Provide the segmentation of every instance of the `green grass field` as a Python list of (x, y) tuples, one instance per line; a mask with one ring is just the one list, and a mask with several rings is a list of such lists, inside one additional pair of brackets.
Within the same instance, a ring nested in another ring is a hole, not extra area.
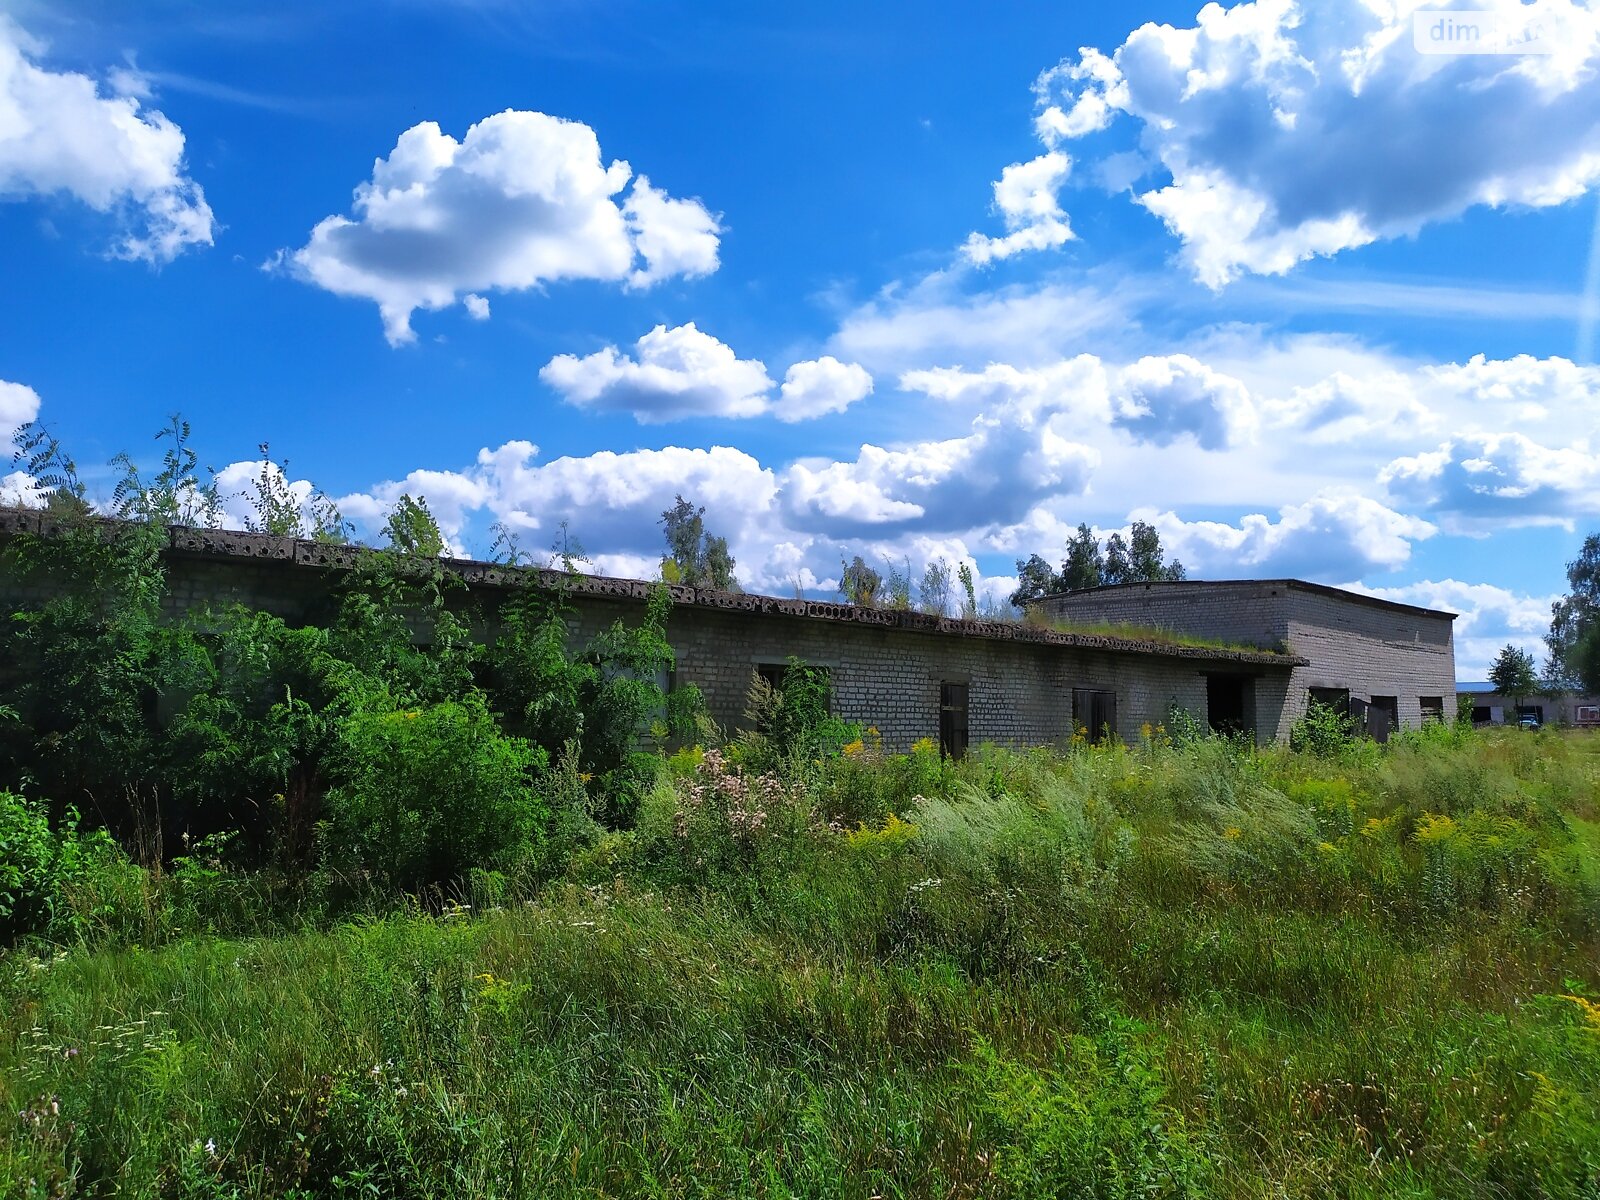
[(896, 757), (867, 742), (762, 779), (740, 771), (737, 751), (670, 758), (631, 831), (591, 839), (554, 879), (477, 875), (451, 899), (335, 906), (319, 881), (279, 879), (196, 856), (163, 876), (111, 864), (85, 874), (69, 897), (75, 936), (28, 943), (0, 958), (0, 1185), (6, 1196), (673, 1197), (1600, 1196), (1600, 742), (1550, 733), (1489, 736), (1437, 727), (1382, 748), (1359, 743), (1329, 758), (1170, 741), (1154, 729), (1133, 746), (1020, 753), (984, 748), (952, 767), (925, 745)]

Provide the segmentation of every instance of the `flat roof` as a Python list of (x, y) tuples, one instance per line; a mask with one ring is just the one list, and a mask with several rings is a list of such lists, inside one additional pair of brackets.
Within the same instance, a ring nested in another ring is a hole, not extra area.
[[(1307, 663), (1303, 657), (1266, 650), (1232, 650), (1147, 639), (1059, 631), (1017, 621), (968, 620), (888, 608), (870, 608), (830, 601), (777, 597), (595, 575), (571, 574), (547, 568), (441, 557), (440, 564), (473, 588), (508, 589), (531, 584), (600, 600), (645, 601), (656, 587), (665, 586), (674, 603), (702, 610), (757, 613), (934, 634), (1170, 658), (1288, 668)], [(230, 530), (169, 526), (166, 551), (184, 558), (231, 559), (293, 570), (335, 570), (356, 567), (364, 554), (379, 553), (368, 547)], [(0, 539), (27, 533), (50, 535), (60, 528), (40, 510), (0, 507)], [(114, 528), (121, 523), (111, 518), (95, 518), (102, 527)]]
[(1223, 580), (1145, 581), (1046, 594), (1042, 599), (1089, 596), (1138, 588), (1149, 589), (1199, 589), (1247, 584), (1261, 586), (1275, 586), (1314, 593), (1343, 601), (1414, 614), (1445, 618), (1453, 621), (1459, 615), (1453, 612), (1417, 606), (1295, 578), (1267, 579), (1240, 578)]

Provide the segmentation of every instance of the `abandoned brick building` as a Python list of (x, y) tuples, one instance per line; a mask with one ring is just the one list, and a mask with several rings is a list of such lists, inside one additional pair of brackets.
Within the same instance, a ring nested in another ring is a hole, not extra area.
[(1297, 660), (1290, 674), (1286, 703), (1261, 705), (1260, 685), (1248, 675), (1208, 675), (1206, 712), (1214, 724), (1241, 713), (1262, 739), (1283, 738), (1313, 701), (1351, 712), (1380, 740), (1392, 729), (1455, 715), (1453, 613), (1418, 607), (1299, 580), (1273, 580), (1191, 581), (1125, 584), (1045, 597), (1038, 606), (1051, 620), (1063, 622), (1100, 621), (1157, 627), (1200, 637), (1286, 648)]
[[(1160, 724), (1174, 704), (1219, 728), (1252, 732), (1261, 742), (1283, 738), (1312, 698), (1375, 708), (1402, 725), (1454, 708), (1453, 616), (1297, 581), (1128, 585), (1047, 598), (1040, 607), (1054, 625), (952, 619), (911, 612), (673, 586), (668, 635), (678, 660), (670, 686), (698, 685), (714, 719), (727, 728), (740, 724), (753, 673), (777, 678), (791, 656), (828, 670), (835, 715), (875, 726), (891, 750), (928, 737), (958, 755), (969, 743), (1050, 744), (1084, 733), (1136, 738), (1143, 726)], [(355, 549), (266, 535), (174, 527), (167, 549), (170, 609), (237, 600), (293, 620), (326, 597)], [(581, 575), (565, 579), (574, 636), (587, 637), (618, 620), (636, 619), (653, 584)], [(498, 602), (513, 587), (556, 582), (555, 574), (456, 559), (445, 564), (467, 584), (466, 599), (492, 623)], [(0, 509), (0, 538), (41, 529), (38, 512)], [(1113, 636), (1070, 629), (1103, 621), (1151, 628), (1148, 636)], [(1230, 647), (1185, 642), (1182, 634), (1226, 641)], [(38, 597), (13, 594), (2, 599), (12, 606)]]

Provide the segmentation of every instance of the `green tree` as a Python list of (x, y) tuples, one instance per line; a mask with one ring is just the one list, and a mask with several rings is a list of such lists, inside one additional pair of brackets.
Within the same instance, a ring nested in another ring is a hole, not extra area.
[(569, 521), (562, 519), (557, 535), (551, 546), (552, 555), (550, 565), (552, 569), (558, 569), (570, 576), (579, 574), (580, 565), (592, 567), (592, 563), (580, 539), (571, 531)]
[(1135, 578), (1130, 550), (1127, 543), (1119, 532), (1113, 532), (1106, 541), (1102, 579), (1104, 585), (1113, 585), (1134, 582)]
[(734, 571), (736, 561), (729, 551), (726, 538), (708, 533), (704, 524), (704, 506), (696, 507), (679, 494), (675, 496), (674, 506), (663, 512), (660, 519), (668, 549), (661, 562), (661, 578), (667, 582), (728, 591), (740, 590)]
[(112, 511), (119, 519), (160, 525), (217, 528), (222, 520), (221, 502), (214, 476), (202, 484), (197, 475), (198, 459), (190, 444), (191, 426), (177, 414), (172, 414), (168, 425), (155, 435), (157, 441), (168, 440), (161, 469), (147, 484), (129, 453), (120, 453), (112, 459), (112, 465), (120, 468), (124, 474), (113, 492)]
[(1508, 643), (1499, 653), (1489, 672), (1489, 679), (1498, 693), (1512, 698), (1520, 706), (1521, 699), (1537, 689), (1538, 683), (1533, 654)]
[(88, 517), (93, 511), (86, 499), (86, 488), (79, 476), (75, 462), (47, 426), (34, 420), (19, 427), (13, 435), (14, 452), (12, 461), (45, 494), (45, 509), (53, 516)]
[(1547, 680), (1565, 689), (1600, 692), (1600, 534), (1590, 534), (1585, 540), (1577, 557), (1567, 564), (1569, 594), (1553, 603), (1550, 629), (1544, 639), (1548, 650), (1545, 673)]
[(890, 565), (885, 586), (885, 593), (889, 608), (901, 611), (908, 611), (911, 607), (912, 576), (910, 562), (907, 557), (901, 566)]
[(946, 560), (940, 558), (927, 562), (919, 587), (919, 606), (924, 613), (942, 617), (948, 615), (952, 582), (950, 567)]
[(289, 482), (288, 459), (275, 463), (271, 460), (269, 444), (263, 441), (259, 446), (261, 460), (250, 490), (245, 496), (254, 514), (245, 520), (246, 529), (251, 532), (340, 544), (347, 541), (350, 528), (335, 503), (318, 489), (311, 488), (303, 499)]
[(1068, 544), (1066, 557), (1063, 562), (1057, 590), (1077, 591), (1101, 586), (1103, 581), (1104, 561), (1099, 544), (1092, 530), (1087, 524), (1082, 523), (1078, 526), (1076, 534)]
[(848, 603), (864, 607), (876, 607), (879, 602), (883, 582), (880, 574), (865, 563), (861, 555), (857, 555), (847, 564), (842, 562), (839, 590)]
[(408, 494), (402, 494), (386, 519), (384, 534), (391, 549), (409, 556), (432, 559), (442, 556), (445, 551), (445, 542), (436, 520), (431, 513), (425, 497), (415, 499)]
[(653, 764), (637, 752), (641, 745), (694, 734), (703, 709), (703, 697), (693, 685), (669, 687), (676, 659), (665, 635), (671, 600), (666, 587), (653, 589), (643, 620), (631, 627), (617, 622), (575, 653), (569, 650), (566, 597), (530, 586), (516, 590), (500, 612), (501, 633), (484, 658), (495, 702), (504, 709), (508, 728), (544, 750), (553, 762), (571, 747), (576, 748), (579, 769), (595, 778), (605, 809), (600, 815), (618, 824), (630, 821), (640, 795), (654, 782)]
[(1047, 561), (1037, 553), (1024, 560), (1017, 560), (1018, 586), (1009, 596), (1010, 604), (1020, 609), (1058, 589), (1058, 578)]
[(964, 562), (958, 565), (957, 577), (962, 589), (962, 599), (961, 618), (970, 620), (977, 618), (978, 606), (975, 591), (975, 575), (970, 565)]
[(1186, 578), (1186, 571), (1181, 562), (1175, 560), (1170, 564), (1165, 563), (1159, 533), (1154, 527), (1143, 521), (1135, 521), (1132, 525), (1128, 550), (1128, 582), (1153, 582), (1171, 580), (1181, 580)]

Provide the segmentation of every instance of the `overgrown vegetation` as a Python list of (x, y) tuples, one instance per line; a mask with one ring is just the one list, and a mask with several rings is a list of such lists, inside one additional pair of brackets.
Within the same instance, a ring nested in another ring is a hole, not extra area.
[[(1593, 743), (1549, 734), (1488, 736), (1440, 725), (1391, 740), (1266, 753), (1203, 737), (1180, 747), (1156, 729), (1135, 744), (1020, 753), (984, 748), (953, 764), (928, 745), (890, 755), (865, 731), (830, 755), (784, 759), (751, 737), (667, 757), (634, 827), (570, 848), (559, 878), (478, 871), (431, 913), (366, 896), (363, 920), (304, 914), (290, 931), (254, 872), (203, 851), (162, 873), (103, 862), (47, 888), (46, 940), (30, 940), (4, 960), (0, 1101), (20, 1116), (0, 1134), (0, 1172), (13, 1195), (312, 1196), (1123, 1196), (1593, 1195), (1600, 1184), (1600, 824)], [(50, 831), (8, 799), (0, 815), (43, 847), (28, 861), (47, 864), (84, 835)], [(408, 717), (377, 721), (407, 731), (384, 752), (405, 757), (408, 737), (459, 739), (471, 720), (440, 712), (451, 733), (411, 735)], [(453, 805), (499, 778), (448, 778)]]
[[(387, 550), (362, 551), (323, 610), (298, 623), (240, 606), (172, 615), (158, 530), (92, 519), (65, 455), (54, 454), (54, 537), (14, 539), (0, 560), (8, 588), (48, 581), (0, 635), (0, 1197), (872, 1196), (1043, 1197), (1598, 1196), (1600, 1181), (1600, 740), (1432, 724), (1374, 745), (1331, 710), (1314, 710), (1283, 749), (1212, 736), (1181, 709), (1129, 741), (1022, 751), (983, 746), (955, 763), (928, 740), (894, 754), (876, 733), (830, 716), (827, 671), (791, 660), (777, 684), (753, 678), (745, 732), (715, 730), (686, 689), (662, 690), (672, 666), (664, 588), (632, 624), (576, 638), (561, 591), (517, 590), (495, 616), (475, 611), (434, 555), (443, 540), (421, 501), (397, 506)], [(159, 479), (129, 488), (141, 512), (183, 515), (195, 472), (181, 453)]]
[(1030, 607), (1023, 618), (1026, 624), (1066, 633), (1112, 637), (1164, 645), (1260, 653), (1282, 653), (1282, 646), (1265, 646), (1229, 641), (1157, 626), (1148, 626), (1122, 622), (1088, 621), (1047, 617), (1039, 607)]
[[(38, 597), (17, 607), (0, 630), (0, 786), (63, 820), (70, 807), (107, 830), (145, 867), (170, 866), (190, 842), (222, 835), (235, 861), (274, 872), (291, 892), (446, 887), (473, 870), (504, 870), (547, 861), (545, 843), (558, 825), (569, 837), (586, 825), (551, 811), (547, 800), (560, 758), (569, 756), (581, 785), (569, 809), (625, 828), (655, 776), (654, 746), (695, 730), (700, 698), (692, 686), (664, 694), (674, 659), (664, 635), (668, 604), (664, 589), (631, 626), (618, 625), (574, 646), (563, 592), (527, 585), (494, 610), (479, 609), (438, 559), (445, 543), (425, 502), (402, 495), (386, 523), (388, 550), (359, 550), (324, 603), (294, 621), (240, 605), (178, 609), (167, 594), (166, 526), (212, 522), (220, 499), (197, 479), (186, 425), (174, 418), (163, 470), (145, 480), (128, 458), (115, 500), (122, 521), (99, 521), (83, 503), (75, 467), (47, 433), (26, 430), (21, 445), (54, 496), (50, 532), (10, 538), (0, 555), (5, 594)], [(325, 512), (313, 531), (299, 514), (320, 511), (318, 499), (289, 493), (264, 447), (251, 527), (303, 535), (340, 529), (337, 512)]]

